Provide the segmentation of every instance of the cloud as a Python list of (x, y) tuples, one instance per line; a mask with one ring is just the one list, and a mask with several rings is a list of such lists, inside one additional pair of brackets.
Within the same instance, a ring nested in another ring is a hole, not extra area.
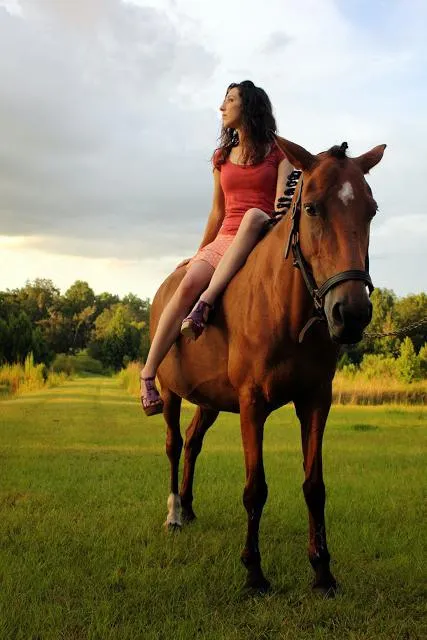
[[(215, 69), (215, 57), (200, 46), (183, 41), (166, 15), (151, 8), (125, 5), (117, 0), (63, 3), (30, 1), (21, 3), (23, 17), (19, 18), (0, 9), (0, 209), (2, 234), (34, 235), (51, 238), (45, 245), (46, 250), (63, 251), (62, 237), (71, 237), (76, 247), (78, 238), (97, 240), (99, 251), (109, 255), (117, 238), (124, 242), (138, 233), (149, 251), (153, 240), (161, 240), (161, 233), (155, 233), (155, 229), (165, 225), (172, 234), (193, 224), (198, 210), (187, 211), (190, 200), (205, 217), (209, 200), (203, 197), (209, 182), (209, 120), (215, 127), (215, 115), (208, 110), (200, 111), (194, 127), (186, 111), (174, 102), (182, 84), (206, 80)], [(190, 194), (180, 190), (180, 184), (190, 184), (198, 167), (205, 189), (195, 183)], [(90, 247), (90, 242), (81, 242), (82, 249)]]
[(276, 52), (284, 48), (293, 40), (289, 35), (282, 31), (272, 32), (268, 38), (265, 43), (261, 48), (261, 53), (268, 55)]
[[(191, 255), (198, 246), (210, 207), (212, 175), (209, 162), (220, 126), (217, 111), (227, 84), (249, 77), (267, 90), (273, 102), (281, 134), (316, 152), (347, 139), (354, 156), (381, 142), (389, 144), (382, 162), (368, 177), (381, 211), (372, 228), (373, 268), (385, 263), (380, 244), (387, 244), (392, 252), (385, 280), (390, 289), (409, 269), (401, 244), (390, 242), (394, 221), (416, 215), (417, 247), (427, 241), (423, 200), (419, 193), (424, 181), (424, 142), (427, 132), (424, 110), (427, 92), (423, 76), (427, 58), (423, 31), (427, 10), (418, 0), (393, 0), (375, 5), (375, 24), (385, 26), (381, 33), (369, 23), (369, 13), (346, 8), (336, 0), (266, 0), (262, 4), (254, 0), (203, 2), (194, 0), (76, 0), (0, 0), (0, 235), (23, 239), (12, 251), (29, 270), (45, 269), (48, 261), (40, 256), (65, 256), (106, 262), (122, 274), (144, 261), (158, 260), (160, 271), (149, 267), (153, 284), (143, 284), (153, 290), (177, 258)], [(414, 252), (419, 275), (423, 270), (424, 254)], [(92, 270), (98, 279), (107, 269)], [(9, 286), (6, 273), (0, 286)], [(417, 288), (425, 286), (418, 275)], [(382, 224), (390, 230), (385, 238)], [(64, 258), (63, 265), (76, 264)]]
[(412, 292), (425, 291), (426, 248), (427, 234), (427, 216), (410, 214), (381, 220), (381, 212), (375, 219), (371, 235), (371, 253), (370, 270), (375, 286), (391, 288), (400, 295)]

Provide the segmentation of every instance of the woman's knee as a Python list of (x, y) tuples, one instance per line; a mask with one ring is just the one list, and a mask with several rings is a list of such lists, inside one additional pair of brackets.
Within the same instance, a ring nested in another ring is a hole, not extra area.
[(265, 212), (257, 208), (251, 208), (245, 212), (241, 225), (245, 230), (249, 230), (258, 233), (261, 231), (269, 217)]
[(192, 304), (193, 300), (199, 296), (210, 281), (211, 276), (210, 272), (205, 273), (199, 271), (195, 273), (189, 271), (184, 277), (177, 290), (177, 295), (184, 303)]

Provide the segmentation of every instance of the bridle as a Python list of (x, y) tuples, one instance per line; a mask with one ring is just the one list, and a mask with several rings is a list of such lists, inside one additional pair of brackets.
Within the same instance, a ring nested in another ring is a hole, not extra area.
[(291, 227), (287, 243), (285, 249), (284, 258), (288, 258), (290, 249), (292, 246), (293, 260), (294, 267), (299, 268), (307, 288), (313, 300), (315, 310), (315, 314), (306, 324), (300, 333), (298, 342), (302, 341), (307, 330), (311, 327), (314, 322), (321, 320), (326, 320), (324, 308), (324, 299), (328, 292), (340, 283), (351, 280), (363, 281), (367, 285), (370, 295), (374, 289), (372, 281), (368, 271), (369, 267), (369, 259), (368, 255), (366, 256), (365, 267), (365, 271), (359, 270), (349, 270), (340, 272), (330, 277), (319, 287), (315, 280), (310, 267), (302, 255), (299, 239), (299, 226), (300, 222), (302, 205), (303, 175), (301, 171), (294, 171), (290, 177), (290, 186), (298, 185), (298, 194), (293, 203), (291, 218)]

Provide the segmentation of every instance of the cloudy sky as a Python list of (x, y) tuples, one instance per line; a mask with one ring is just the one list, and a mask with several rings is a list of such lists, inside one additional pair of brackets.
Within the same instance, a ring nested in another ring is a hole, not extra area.
[(86, 280), (96, 290), (150, 297), (178, 261), (193, 254), (199, 243), (211, 205), (212, 177), (209, 161), (220, 131), (219, 106), (228, 83), (250, 78), (270, 94), (281, 134), (315, 152), (348, 140), (351, 155), (357, 155), (382, 142), (389, 144), (383, 160), (368, 178), (380, 207), (371, 234), (371, 272), (375, 285), (394, 289), (398, 296), (426, 290), (427, 254), (426, 156), (427, 132), (427, 47), (426, 43), (427, 3), (421, 0), (73, 0), (0, 0), (0, 290), (23, 286), (27, 279), (50, 278), (63, 291), (77, 279)]

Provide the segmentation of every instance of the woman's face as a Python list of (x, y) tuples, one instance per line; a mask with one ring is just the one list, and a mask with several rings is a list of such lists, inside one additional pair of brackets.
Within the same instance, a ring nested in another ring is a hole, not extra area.
[(242, 103), (238, 88), (234, 87), (228, 91), (222, 104), (220, 107), (222, 114), (222, 120), (224, 128), (231, 128), (236, 129), (241, 125), (242, 119)]

